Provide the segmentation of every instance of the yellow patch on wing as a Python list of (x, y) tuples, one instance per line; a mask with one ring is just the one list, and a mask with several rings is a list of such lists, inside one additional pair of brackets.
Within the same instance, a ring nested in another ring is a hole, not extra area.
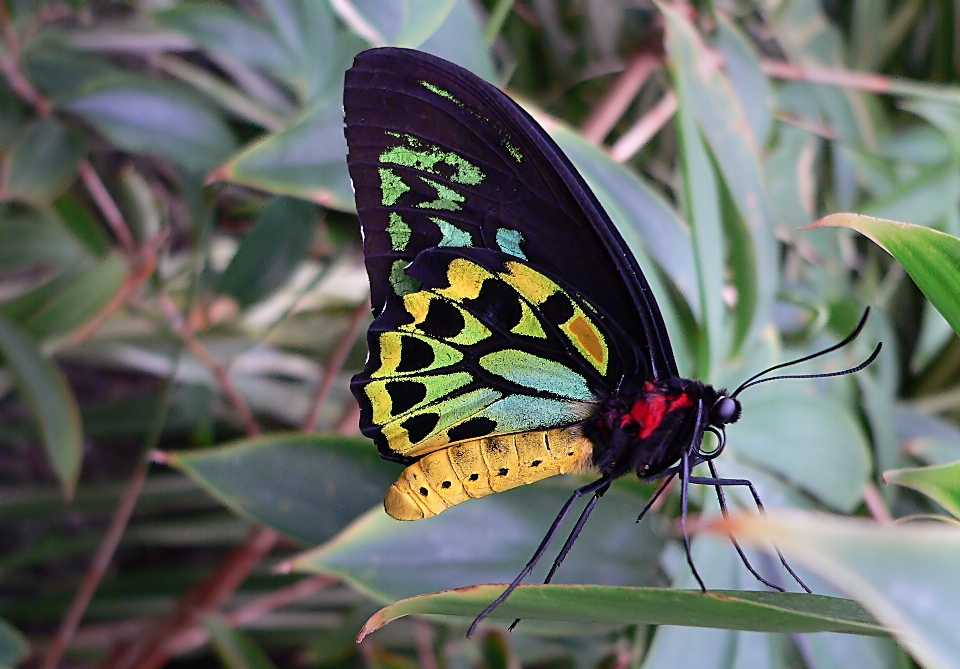
[(512, 333), (542, 339), (548, 338), (539, 320), (532, 310), (527, 302), (520, 300), (519, 303), (521, 310), (521, 317), (519, 321), (511, 330)]
[(593, 323), (580, 309), (576, 307), (574, 316), (560, 327), (575, 346), (594, 367), (603, 374), (605, 374), (609, 355), (607, 345), (603, 336)]
[(456, 302), (468, 299), (476, 299), (479, 295), (484, 281), (493, 277), (492, 273), (473, 262), (462, 258), (457, 258), (450, 262), (447, 269), (448, 288), (440, 289), (435, 292)]
[[(491, 335), (491, 331), (474, 316), (453, 302), (451, 306), (459, 312), (464, 322), (464, 326), (459, 333), (453, 336), (443, 338), (443, 340), (458, 345), (469, 346), (478, 343)], [(428, 318), (431, 301), (444, 299), (437, 294), (426, 291), (413, 292), (403, 296), (405, 310), (414, 318), (414, 323), (401, 326), (404, 331), (417, 331), (419, 326)]]
[(606, 374), (609, 352), (603, 335), (593, 322), (565, 291), (551, 280), (527, 265), (517, 262), (506, 262), (508, 272), (499, 273), (499, 277), (516, 289), (523, 297), (536, 305), (540, 305), (556, 293), (560, 293), (569, 300), (574, 313), (566, 322), (557, 324), (565, 335), (590, 364), (602, 374)]
[(498, 274), (502, 279), (517, 290), (521, 295), (536, 305), (541, 304), (560, 289), (557, 284), (527, 265), (516, 262), (506, 262), (508, 272)]

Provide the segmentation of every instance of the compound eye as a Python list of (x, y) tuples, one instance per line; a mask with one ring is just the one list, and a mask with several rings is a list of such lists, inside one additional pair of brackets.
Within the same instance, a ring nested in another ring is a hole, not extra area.
[(729, 397), (722, 397), (715, 405), (713, 411), (715, 422), (721, 424), (726, 424), (736, 422), (740, 414), (741, 408), (737, 400)]

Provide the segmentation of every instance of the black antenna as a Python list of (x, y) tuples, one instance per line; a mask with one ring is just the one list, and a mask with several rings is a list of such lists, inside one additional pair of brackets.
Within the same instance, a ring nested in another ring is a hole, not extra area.
[(729, 397), (736, 398), (738, 394), (748, 387), (764, 381), (779, 379), (823, 378), (850, 374), (859, 371), (872, 363), (878, 354), (882, 344), (878, 344), (878, 346), (867, 360), (856, 367), (838, 372), (804, 375), (786, 375), (766, 378), (758, 381), (759, 378), (773, 371), (808, 361), (822, 356), (844, 347), (857, 338), (863, 329), (870, 312), (870, 307), (868, 306), (856, 327), (848, 336), (838, 343), (815, 353), (790, 361), (778, 364), (768, 368), (752, 376), (742, 383)]
[(833, 377), (851, 374), (855, 373), (867, 367), (875, 360), (882, 348), (882, 342), (880, 342), (869, 357), (863, 362), (856, 366), (844, 370), (824, 373), (797, 375), (780, 375), (763, 378), (741, 386), (734, 394), (733, 396), (745, 389), (767, 381), (787, 379), (809, 379)]

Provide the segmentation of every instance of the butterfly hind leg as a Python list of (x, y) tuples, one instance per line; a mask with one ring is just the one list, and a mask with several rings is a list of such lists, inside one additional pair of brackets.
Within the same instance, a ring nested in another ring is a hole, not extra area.
[[(583, 510), (577, 522), (568, 537), (543, 582), (545, 584), (549, 584), (578, 537), (582, 529), (599, 500), (609, 488), (610, 483), (594, 491), (594, 495)], [(508, 630), (512, 631), (520, 621), (519, 617), (509, 626)]]
[[(501, 595), (478, 615), (471, 624), (467, 633), (467, 637), (471, 637), (478, 625), (483, 620), (508, 598), (509, 596), (529, 573), (533, 570), (562, 524), (576, 500), (584, 496), (597, 493), (601, 488), (605, 492), (611, 482), (605, 476), (593, 482), (575, 490), (561, 509), (534, 554), (525, 566)], [(581, 518), (578, 524), (582, 527), (581, 521), (585, 522), (584, 514), (581, 514)], [(573, 542), (568, 539), (569, 544)], [(598, 499), (598, 495), (593, 499)], [(594, 506), (596, 501), (592, 501)]]
[[(710, 469), (711, 477), (701, 477), (693, 476), (689, 477), (689, 482), (701, 485), (712, 485), (716, 490), (723, 517), (729, 516), (724, 493), (721, 489), (725, 486), (744, 486), (748, 488), (761, 515), (765, 514), (765, 509), (754, 485), (748, 479), (739, 479), (719, 478), (713, 461), (708, 459), (707, 463)], [(759, 581), (772, 588), (781, 591), (785, 590), (781, 587), (773, 584), (761, 576), (751, 565), (744, 552), (735, 539), (731, 537), (732, 542), (745, 566)], [(812, 590), (805, 584), (789, 565), (778, 548), (776, 552), (783, 567), (806, 592), (812, 594)]]

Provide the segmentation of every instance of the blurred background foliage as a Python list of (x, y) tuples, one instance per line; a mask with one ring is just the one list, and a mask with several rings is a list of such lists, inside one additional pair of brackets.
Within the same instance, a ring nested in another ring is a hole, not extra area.
[[(823, 214), (851, 210), (960, 234), (960, 11), (952, 0), (715, 0), (658, 6), (648, 0), (406, 0), (66, 1), (6, 0), (0, 11), (0, 666), (129, 667), (352, 667), (832, 667), (894, 668), (912, 663), (890, 640), (836, 635), (757, 634), (720, 630), (525, 623), (511, 636), (496, 626), (466, 641), (462, 621), (399, 620), (356, 646), (353, 638), (369, 614), (400, 597), (474, 583), (509, 581), (532, 551), (576, 479), (552, 481), (471, 502), (424, 523), (394, 524), (377, 507), (398, 471), (357, 434), (357, 411), (347, 381), (363, 362), (367, 287), (342, 135), (342, 73), (361, 49), (386, 44), (420, 48), (458, 63), (509, 91), (543, 122), (586, 177), (639, 258), (660, 301), (683, 372), (730, 387), (766, 365), (834, 343), (853, 327), (865, 304), (875, 308), (859, 342), (804, 371), (828, 371), (857, 363), (882, 339), (885, 350), (875, 365), (853, 378), (772, 384), (743, 397), (745, 412), (718, 464), (723, 475), (752, 478), (768, 506), (816, 509), (883, 520), (939, 511), (921, 494), (879, 483), (883, 470), (960, 460), (960, 341), (895, 262), (848, 230), (797, 231)], [(558, 577), (561, 582), (691, 586), (675, 538), (675, 495), (644, 525), (630, 522), (651, 491), (624, 479), (607, 495)], [(697, 538), (698, 565), (710, 588), (755, 588), (726, 543)], [(911, 570), (893, 543), (859, 558), (878, 568)], [(930, 570), (909, 575), (931, 585), (956, 575)], [(835, 591), (805, 571), (819, 593)], [(955, 609), (933, 613), (956, 621)]]

